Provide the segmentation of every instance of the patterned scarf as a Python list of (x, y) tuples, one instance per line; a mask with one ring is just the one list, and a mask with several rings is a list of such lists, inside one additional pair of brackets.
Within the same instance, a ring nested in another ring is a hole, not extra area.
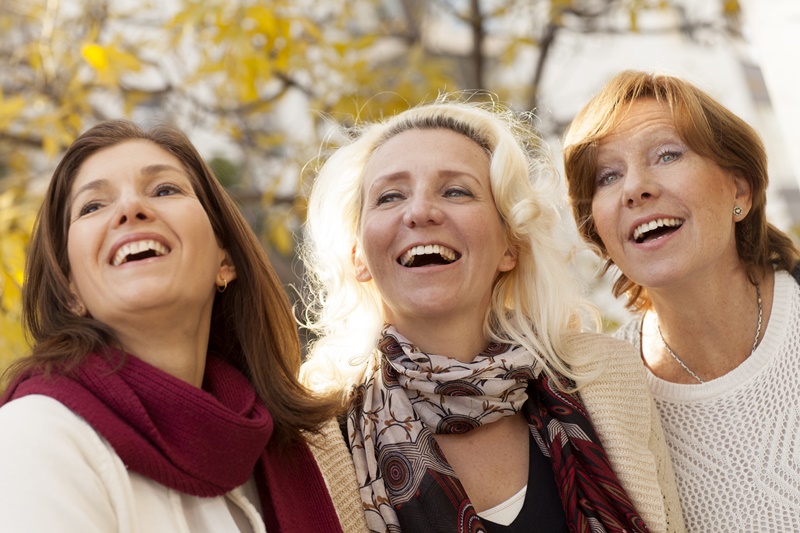
[(544, 455), (551, 460), (570, 532), (642, 532), (648, 530), (615, 475), (584, 408), (577, 396), (560, 391), (541, 368), (535, 357), (523, 348), (494, 343), (468, 363), (420, 351), (389, 325), (377, 347), (380, 357), (379, 365), (352, 394), (348, 416), (348, 429), (362, 500), (370, 530), (380, 532), (420, 531), (473, 532), (486, 531), (461, 484), (435, 442), (434, 433), (463, 433), (521, 411), (525, 414), (533, 438)]

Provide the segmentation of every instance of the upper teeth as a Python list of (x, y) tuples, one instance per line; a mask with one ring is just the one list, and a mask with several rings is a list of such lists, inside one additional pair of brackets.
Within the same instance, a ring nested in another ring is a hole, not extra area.
[(679, 227), (682, 223), (681, 219), (673, 218), (659, 218), (642, 224), (634, 229), (633, 236), (634, 240), (638, 240), (646, 233), (657, 228), (666, 226), (669, 227)]
[(117, 266), (126, 262), (129, 255), (137, 254), (146, 251), (151, 250), (155, 252), (157, 257), (165, 255), (170, 251), (162, 244), (153, 240), (142, 240), (125, 244), (118, 249), (112, 261), (112, 266)]
[(429, 254), (438, 254), (450, 262), (455, 261), (456, 257), (456, 252), (442, 245), (435, 244), (431, 245), (422, 245), (414, 246), (402, 255), (399, 262), (404, 266), (408, 266), (412, 261), (415, 256)]

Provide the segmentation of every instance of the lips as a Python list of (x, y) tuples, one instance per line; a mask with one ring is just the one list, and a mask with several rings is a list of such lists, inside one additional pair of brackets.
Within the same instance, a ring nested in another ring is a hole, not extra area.
[(129, 262), (167, 255), (171, 251), (165, 244), (154, 239), (141, 239), (126, 242), (120, 245), (114, 254), (110, 262), (112, 266), (119, 266)]
[(416, 267), (437, 264), (450, 264), (460, 258), (460, 254), (454, 250), (446, 246), (438, 244), (415, 245), (398, 257), (398, 262), (405, 267)]
[(658, 238), (679, 228), (685, 222), (678, 218), (665, 217), (652, 220), (641, 224), (634, 228), (632, 235), (633, 240), (637, 243), (641, 243)]

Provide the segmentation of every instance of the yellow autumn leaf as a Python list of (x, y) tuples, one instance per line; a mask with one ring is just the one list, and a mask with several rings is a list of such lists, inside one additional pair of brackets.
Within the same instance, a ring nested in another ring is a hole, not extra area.
[(16, 120), (26, 107), (25, 99), (21, 96), (17, 96), (10, 98), (3, 98), (2, 94), (0, 94), (0, 129), (6, 129), (10, 124)]
[(293, 237), (292, 233), (287, 226), (284, 217), (281, 217), (281, 219), (272, 223), (269, 231), (268, 240), (275, 250), (284, 256), (287, 257), (291, 256), (293, 249)]
[(107, 69), (109, 64), (108, 57), (105, 49), (101, 46), (93, 43), (83, 45), (81, 52), (84, 59), (95, 69), (99, 71), (103, 71)]

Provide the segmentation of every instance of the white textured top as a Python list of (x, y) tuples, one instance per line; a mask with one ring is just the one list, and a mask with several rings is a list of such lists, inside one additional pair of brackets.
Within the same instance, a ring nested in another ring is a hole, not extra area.
[[(755, 352), (738, 367), (727, 374), (704, 384), (677, 384), (665, 381), (647, 371), (648, 385), (655, 399), (671, 454), (687, 530), (693, 533), (710, 532), (800, 532), (800, 288), (788, 272), (780, 271), (776, 273), (772, 311), (762, 340)], [(631, 342), (641, 351), (641, 317), (637, 317), (618, 331), (616, 335)]]

